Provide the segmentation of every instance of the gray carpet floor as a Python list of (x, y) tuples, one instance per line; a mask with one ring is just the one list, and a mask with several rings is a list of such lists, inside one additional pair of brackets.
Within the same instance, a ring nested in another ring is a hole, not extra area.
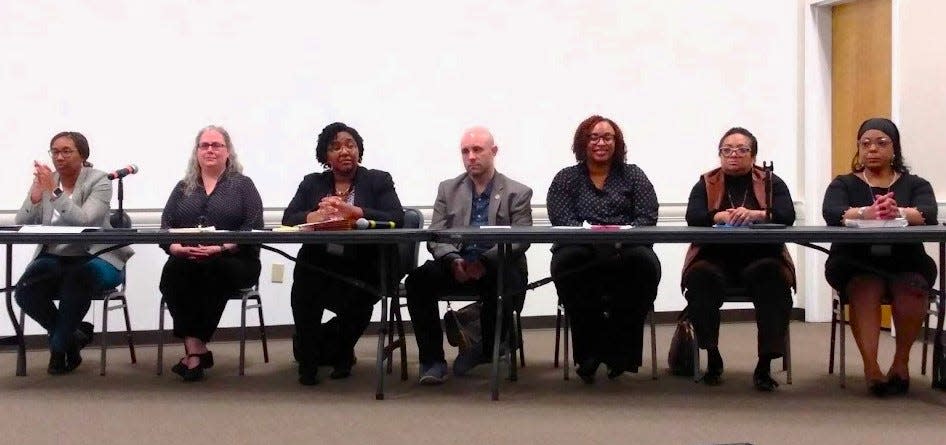
[[(259, 342), (250, 342), (246, 377), (237, 376), (237, 343), (212, 344), (217, 365), (203, 382), (186, 384), (170, 372), (154, 375), (155, 347), (140, 346), (137, 366), (129, 363), (127, 349), (110, 349), (107, 377), (98, 376), (98, 350), (84, 350), (85, 363), (73, 374), (53, 377), (44, 372), (49, 355), (41, 350), (28, 353), (28, 377), (14, 377), (15, 353), (0, 353), (0, 435), (5, 443), (132, 443), (136, 444), (247, 443), (394, 443), (398, 444), (493, 443), (563, 444), (584, 443), (646, 444), (823, 444), (946, 443), (946, 393), (930, 389), (928, 377), (919, 375), (920, 346), (914, 347), (912, 392), (904, 397), (879, 400), (867, 395), (860, 358), (851, 340), (848, 344), (848, 389), (839, 389), (837, 377), (827, 374), (828, 323), (792, 323), (794, 384), (786, 385), (783, 371), (774, 375), (782, 384), (777, 393), (757, 393), (750, 384), (755, 360), (755, 329), (753, 324), (724, 324), (720, 344), (726, 364), (723, 386), (707, 387), (666, 373), (666, 353), (673, 326), (658, 326), (659, 380), (651, 380), (647, 342), (643, 372), (609, 381), (601, 368), (596, 385), (587, 385), (575, 378), (563, 382), (561, 370), (552, 367), (553, 330), (530, 330), (525, 333), (527, 367), (521, 369), (519, 382), (502, 382), (500, 402), (489, 401), (488, 366), (478, 367), (470, 377), (452, 378), (440, 388), (417, 385), (416, 346), (410, 338), (410, 380), (402, 383), (395, 375), (387, 378), (387, 400), (374, 401), (376, 337), (364, 337), (355, 351), (359, 360), (350, 379), (330, 381), (325, 368), (321, 385), (306, 388), (297, 384), (289, 340), (271, 341), (271, 364), (263, 363)], [(894, 340), (884, 333), (881, 342), (882, 366), (889, 365)], [(182, 350), (177, 344), (167, 351), (166, 367), (172, 365)]]

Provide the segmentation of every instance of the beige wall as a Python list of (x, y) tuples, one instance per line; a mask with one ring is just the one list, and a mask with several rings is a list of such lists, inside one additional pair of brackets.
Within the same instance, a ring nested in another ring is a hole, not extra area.
[[(943, 129), (946, 124), (946, 44), (946, 27), (941, 26), (946, 20), (946, 3), (941, 0), (901, 0), (894, 5), (895, 35), (893, 57), (894, 74), (893, 115), (901, 130), (905, 158), (915, 173), (931, 181), (939, 202), (946, 201), (946, 135)], [(940, 214), (940, 220), (946, 220), (946, 215)]]

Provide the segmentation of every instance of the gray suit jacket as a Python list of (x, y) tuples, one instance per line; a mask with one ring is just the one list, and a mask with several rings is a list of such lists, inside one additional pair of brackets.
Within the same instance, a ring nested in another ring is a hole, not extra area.
[[(56, 225), (65, 226), (80, 226), (110, 228), (109, 216), (112, 187), (106, 173), (89, 167), (82, 167), (71, 197), (63, 195), (53, 201), (50, 192), (45, 192), (39, 203), (33, 204), (28, 195), (15, 217), (15, 224), (33, 224), (52, 225), (53, 210), (59, 211), (60, 217)], [(120, 270), (124, 268), (125, 263), (133, 254), (133, 250), (127, 246), (100, 255), (101, 258)], [(90, 254), (110, 246), (96, 244), (94, 245), (82, 245), (80, 249)], [(45, 244), (37, 247), (34, 257), (46, 249)], [(54, 181), (59, 182), (59, 175), (54, 171), (53, 176)]]
[[(531, 196), (532, 189), (497, 172), (496, 172), (493, 181), (492, 197), (488, 211), (488, 225), (532, 226)], [(429, 229), (442, 229), (460, 227), (468, 227), (470, 223), (473, 190), (472, 182), (465, 173), (440, 183)], [(448, 243), (428, 242), (428, 249), (436, 260), (458, 256), (462, 245)], [(524, 268), (525, 260), (524, 253), (529, 247), (529, 243), (514, 243), (510, 253), (512, 261), (518, 261), (520, 267)], [(495, 246), (484, 253), (484, 259), (495, 264), (498, 256), (498, 250)]]

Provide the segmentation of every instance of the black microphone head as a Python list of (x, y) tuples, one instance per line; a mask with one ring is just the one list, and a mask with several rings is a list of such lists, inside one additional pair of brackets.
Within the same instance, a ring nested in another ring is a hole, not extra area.
[(122, 211), (120, 212), (116, 211), (111, 214), (110, 219), (110, 225), (114, 228), (131, 228), (132, 224), (130, 218), (126, 212)]

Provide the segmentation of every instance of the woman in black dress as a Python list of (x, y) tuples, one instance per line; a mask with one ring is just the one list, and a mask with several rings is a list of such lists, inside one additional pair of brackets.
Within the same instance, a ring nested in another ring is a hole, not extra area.
[[(937, 276), (935, 263), (925, 252), (922, 243), (874, 244), (848, 244), (834, 243), (825, 266), (828, 283), (841, 294), (842, 301), (849, 304), (852, 331), (863, 360), (868, 389), (877, 396), (906, 393), (909, 387), (908, 361), (911, 347), (920, 333), (922, 322), (928, 307), (928, 290)], [(928, 181), (910, 173), (904, 162), (897, 126), (888, 119), (872, 118), (863, 123), (857, 133), (857, 151), (852, 160), (852, 172), (835, 178), (826, 191), (823, 206), (823, 216), (828, 225), (839, 226), (846, 219), (874, 220), (903, 218), (910, 226), (937, 224), (937, 206), (933, 190)], [(896, 351), (891, 365), (886, 374), (881, 371), (878, 361), (878, 347), (882, 304), (891, 303), (893, 319), (896, 329)]]

